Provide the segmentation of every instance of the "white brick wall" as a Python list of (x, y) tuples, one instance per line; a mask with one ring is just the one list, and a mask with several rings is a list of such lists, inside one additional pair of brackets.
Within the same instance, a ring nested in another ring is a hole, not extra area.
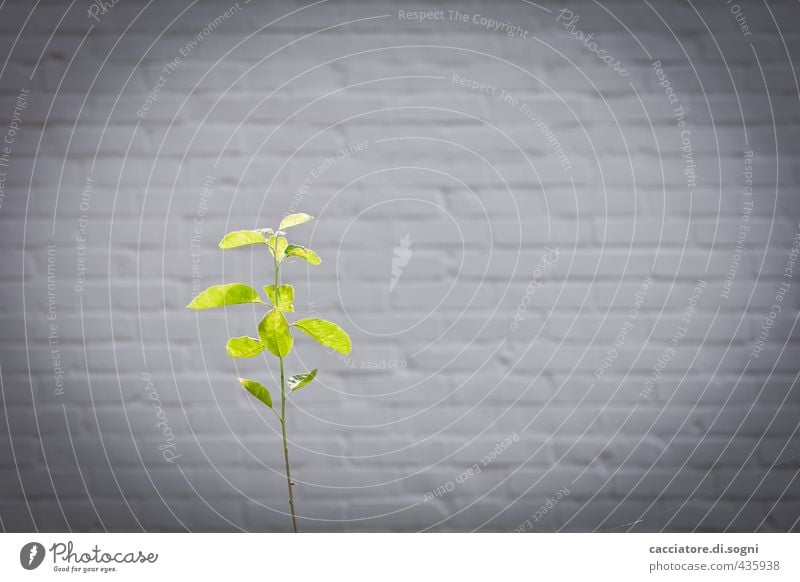
[[(0, 397), (0, 525), (6, 530), (285, 530), (289, 527), (279, 439), (274, 418), (238, 387), (236, 375), (254, 375), (276, 390), (274, 370), (267, 359), (232, 361), (224, 352), (227, 336), (252, 333), (259, 311), (248, 307), (198, 315), (182, 308), (192, 296), (193, 268), (201, 286), (238, 280), (263, 285), (272, 273), (263, 253), (218, 251), (215, 243), (228, 230), (273, 224), (290, 209), (311, 212), (320, 220), (293, 233), (323, 256), (320, 267), (286, 266), (284, 277), (296, 283), (298, 312), (314, 308), (350, 331), (355, 349), (346, 364), (299, 337), (288, 370), (320, 367), (319, 381), (294, 397), (288, 421), (302, 530), (514, 530), (530, 519), (532, 530), (798, 530), (798, 492), (798, 281), (784, 276), (800, 216), (800, 174), (797, 3), (742, 4), (750, 34), (741, 33), (727, 3), (463, 1), (416, 4), (335, 0), (311, 6), (296, 2), (245, 3), (207, 35), (202, 30), (233, 5), (221, 0), (152, 3), (123, 0), (93, 21), (87, 2), (5, 2), (0, 9), (0, 77), (0, 141), (14, 129), (0, 197)], [(659, 60), (684, 110), (698, 181), (689, 192), (679, 127), (651, 63)], [(744, 157), (753, 150), (750, 227), (727, 300), (720, 295), (732, 264), (744, 208)], [(562, 7), (581, 17), (573, 23), (630, 72), (621, 78), (556, 19)], [(176, 442), (177, 463), (166, 463), (158, 448), (165, 443), (142, 376), (149, 373)], [(790, 284), (759, 358), (750, 355), (782, 282)], [(407, 234), (413, 255), (391, 291), (393, 250)], [(698, 280), (707, 282), (684, 336), (671, 345)], [(519, 438), (476, 475), (458, 478), (511, 434)], [(528, 38), (512, 38), (471, 21), (477, 15), (520, 27)], [(398, 18), (399, 10), (443, 10), (445, 19), (420, 23)], [(563, 487), (570, 495), (536, 521), (531, 516)], [(647, 276), (653, 277), (634, 321), (627, 317)], [(12, 126), (19, 90), (30, 89), (28, 106)], [(146, 114), (136, 116), (161, 76), (163, 85)], [(76, 292), (79, 258), (85, 255), (85, 288)], [(203, 183), (210, 175), (214, 192), (201, 210)], [(483, 91), (454, 83), (454, 76), (486, 84)], [(558, 250), (557, 260), (536, 270), (549, 248)], [(406, 366), (371, 371), (371, 365), (397, 360)], [(363, 151), (337, 159), (337, 152), (364, 143)], [(448, 19), (450, 9), (469, 15), (467, 23)], [(200, 211), (199, 249), (190, 248)], [(92, 179), (91, 197), (81, 206), (87, 179)], [(572, 169), (559, 163), (559, 145)]]

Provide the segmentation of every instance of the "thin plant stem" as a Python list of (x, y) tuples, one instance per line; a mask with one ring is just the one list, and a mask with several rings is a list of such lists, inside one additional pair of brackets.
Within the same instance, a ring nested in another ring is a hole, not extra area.
[[(281, 413), (280, 420), (281, 424), (286, 474), (290, 508), (294, 533), (298, 532), (297, 522), (294, 503), (293, 488), (293, 483), (291, 477), (286, 426), (286, 402), (285, 377), (283, 357), (279, 357), (280, 371), (281, 397)], [(273, 249), (274, 260), (275, 282), (275, 293), (277, 298), (279, 293), (278, 289), (279, 285), (279, 264), (277, 258), (277, 254)], [(275, 243), (275, 250), (278, 246), (278, 238), (276, 234)]]
[(281, 422), (285, 464), (289, 497), (289, 501), (294, 533), (298, 532), (293, 493), (293, 484), (291, 476), (286, 428), (286, 405), (285, 382), (285, 378), (283, 362), (283, 358), (279, 358), (280, 364), (281, 386)]

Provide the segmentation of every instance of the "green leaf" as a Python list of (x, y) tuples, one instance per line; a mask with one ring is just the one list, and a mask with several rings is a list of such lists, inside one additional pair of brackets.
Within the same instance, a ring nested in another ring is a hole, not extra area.
[(351, 341), (348, 335), (337, 325), (333, 323), (322, 319), (314, 318), (306, 318), (297, 321), (293, 325), (310, 336), (321, 344), (332, 349), (337, 352), (345, 355), (349, 354), (351, 347)]
[(272, 400), (269, 392), (263, 385), (256, 381), (239, 377), (240, 384), (250, 392), (254, 396), (269, 407), (272, 408)]
[(278, 262), (281, 262), (284, 258), (285, 251), (288, 245), (287, 239), (284, 237), (271, 236), (268, 241), (268, 245), (273, 256), (277, 256)]
[(293, 343), (293, 339), (289, 329), (288, 323), (282, 312), (277, 309), (273, 309), (266, 315), (260, 323), (258, 328), (260, 340), (266, 345), (267, 349), (277, 357), (285, 357), (290, 353)]
[(297, 374), (292, 376), (287, 379), (287, 383), (290, 389), (290, 392), (297, 390), (310, 383), (316, 376), (318, 370), (315, 369), (310, 372)]
[(218, 285), (212, 286), (197, 295), (186, 308), (197, 310), (202, 310), (236, 304), (255, 303), (263, 303), (257, 291), (248, 285), (237, 283)]
[(320, 257), (313, 251), (300, 245), (288, 244), (285, 250), (286, 257), (292, 256), (304, 259), (313, 265), (319, 265), (321, 261)]
[(293, 312), (294, 310), (293, 306), (294, 290), (292, 286), (287, 284), (278, 286), (276, 296), (276, 290), (275, 285), (270, 285), (263, 287), (274, 307), (284, 312)]
[(253, 357), (263, 352), (266, 346), (257, 339), (245, 336), (241, 337), (229, 339), (226, 348), (229, 356), (235, 358), (248, 358)]
[(222, 249), (227, 249), (256, 244), (266, 244), (266, 239), (260, 230), (240, 230), (226, 234), (220, 242), (218, 246)]
[(313, 219), (313, 217), (305, 213), (294, 213), (286, 216), (280, 223), (278, 229), (282, 230), (305, 223)]

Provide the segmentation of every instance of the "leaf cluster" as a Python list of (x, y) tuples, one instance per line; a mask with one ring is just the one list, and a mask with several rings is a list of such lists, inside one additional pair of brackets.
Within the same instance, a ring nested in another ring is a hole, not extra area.
[[(270, 308), (257, 325), (257, 338), (248, 336), (229, 338), (226, 348), (228, 355), (233, 358), (251, 358), (268, 351), (281, 360), (291, 353), (294, 343), (293, 330), (299, 330), (324, 346), (344, 355), (350, 354), (351, 341), (347, 333), (334, 323), (317, 317), (303, 318), (290, 323), (285, 314), (294, 312), (294, 289), (290, 284), (268, 285), (263, 287), (266, 300), (251, 286), (239, 282), (212, 286), (197, 295), (186, 307), (196, 311), (242, 304), (262, 304)], [(309, 214), (297, 213), (286, 216), (275, 231), (271, 228), (233, 231), (225, 235), (218, 246), (225, 250), (247, 246), (265, 244), (274, 259), (276, 271), (284, 261), (294, 257), (306, 261), (312, 265), (319, 265), (321, 261), (318, 255), (312, 250), (299, 245), (288, 243), (284, 230), (313, 220)], [(255, 380), (240, 378), (239, 382), (255, 397), (272, 409), (272, 400), (268, 389)], [(318, 373), (315, 369), (309, 372), (296, 374), (286, 379), (289, 390), (293, 392), (311, 383)]]

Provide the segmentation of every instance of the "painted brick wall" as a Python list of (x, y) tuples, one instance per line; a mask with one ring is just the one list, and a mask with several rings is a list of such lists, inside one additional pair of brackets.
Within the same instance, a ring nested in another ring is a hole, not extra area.
[(238, 387), (236, 376), (255, 376), (276, 390), (275, 369), (265, 357), (234, 362), (224, 352), (226, 338), (253, 333), (260, 310), (249, 307), (197, 314), (182, 308), (198, 290), (219, 282), (267, 283), (272, 270), (264, 251), (220, 252), (215, 245), (226, 231), (272, 225), (285, 213), (302, 209), (320, 219), (291, 233), (323, 256), (322, 266), (287, 265), (284, 276), (297, 286), (296, 311), (318, 313), (350, 330), (355, 349), (345, 362), (299, 337), (288, 371), (320, 367), (319, 380), (293, 397), (289, 424), (301, 529), (322, 531), (785, 530), (798, 529), (798, 289), (795, 263), (798, 241), (800, 136), (797, 3), (634, 1), (396, 3), (334, 0), (316, 2), (209, 2), (3, 2), (0, 12), (0, 165), (0, 322), (0, 521), (5, 530), (287, 530), (286, 499), (278, 428), (272, 415)]

